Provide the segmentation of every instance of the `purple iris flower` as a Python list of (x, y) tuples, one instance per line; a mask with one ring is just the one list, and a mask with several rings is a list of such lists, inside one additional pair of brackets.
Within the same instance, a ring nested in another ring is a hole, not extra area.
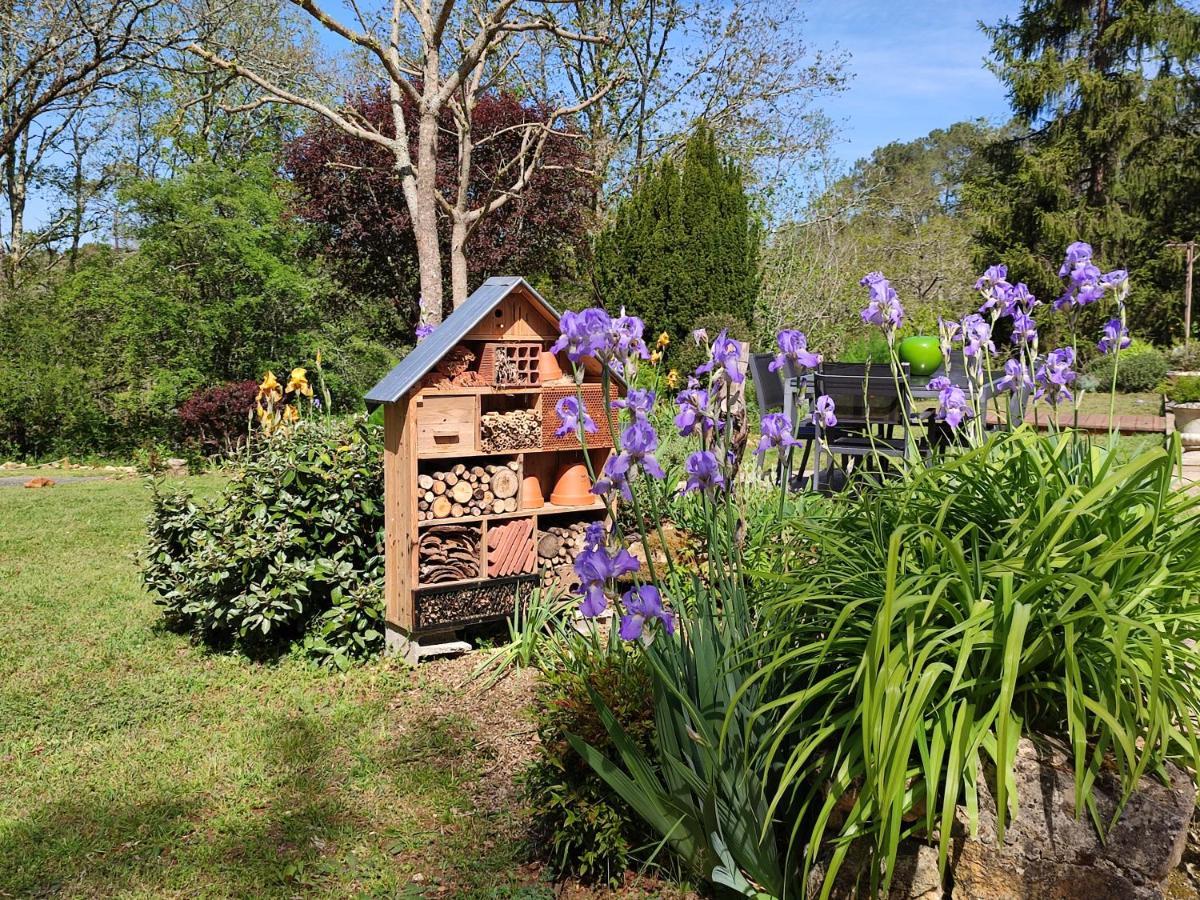
[(821, 363), (821, 357), (808, 351), (806, 337), (800, 330), (786, 329), (777, 334), (777, 344), (780, 351), (769, 365), (767, 370), (774, 372), (786, 366), (791, 373), (795, 373), (803, 369), (814, 369)]
[(1097, 345), (1102, 353), (1107, 354), (1116, 349), (1125, 349), (1131, 345), (1131, 339), (1127, 329), (1120, 319), (1114, 317), (1104, 326), (1101, 338)]
[(720, 374), (722, 370), (732, 383), (740, 383), (744, 380), (744, 376), (739, 367), (741, 355), (741, 343), (727, 335), (726, 331), (722, 330), (712, 345), (709, 359), (695, 370), (697, 375), (712, 372)]
[(578, 434), (581, 421), (584, 432), (593, 433), (597, 431), (596, 423), (586, 410), (580, 406), (578, 398), (573, 396), (564, 396), (556, 403), (556, 412), (560, 420), (560, 426), (555, 433), (556, 437), (561, 438), (569, 434)]
[(551, 349), (551, 353), (557, 353), (565, 349), (571, 362), (578, 363), (585, 357), (593, 356), (606, 344), (606, 336), (610, 326), (610, 319), (603, 310), (593, 308), (578, 312), (568, 310), (560, 316), (560, 336)]
[(664, 630), (668, 635), (673, 635), (675, 628), (674, 615), (663, 608), (660, 592), (653, 585), (642, 585), (623, 594), (623, 604), (626, 611), (622, 617), (619, 632), (621, 639), (628, 641), (636, 640), (642, 637), (644, 626), (655, 618), (661, 622)]
[(986, 349), (990, 354), (995, 354), (996, 349), (991, 339), (991, 327), (981, 315), (975, 313), (964, 317), (962, 324), (962, 339), (964, 343), (964, 356), (973, 357), (979, 355), (981, 349)]
[(781, 413), (774, 413), (761, 417), (760, 428), (762, 436), (754, 453), (760, 456), (768, 450), (773, 448), (781, 450), (798, 444), (792, 434), (791, 424), (787, 417)]
[(699, 328), (691, 331), (691, 336), (697, 347), (702, 347), (707, 345), (708, 341), (708, 336), (706, 328)]
[(623, 547), (614, 555), (610, 555), (605, 544), (588, 545), (577, 555), (572, 568), (581, 581), (580, 590), (584, 598), (580, 608), (581, 615), (594, 618), (604, 612), (607, 607), (606, 585), (611, 579), (638, 571), (639, 562)]
[(880, 272), (871, 272), (862, 278), (859, 284), (868, 288), (869, 299), (868, 304), (860, 313), (863, 322), (881, 327), (886, 332), (892, 332), (902, 324), (904, 317), (904, 311), (897, 294), (886, 277)]
[(829, 395), (821, 395), (816, 399), (814, 411), (812, 417), (814, 424), (823, 428), (829, 428), (835, 426), (837, 423), (835, 402)]
[(1064, 400), (1071, 401), (1073, 397), (1068, 385), (1075, 380), (1076, 374), (1071, 368), (1075, 361), (1075, 353), (1071, 347), (1063, 347), (1050, 352), (1035, 373), (1035, 380), (1039, 386), (1034, 396), (1035, 401), (1046, 397), (1053, 406)]
[(1002, 264), (989, 267), (977, 281), (974, 288), (984, 295), (985, 300), (980, 309), (981, 313), (1000, 306), (1001, 310), (1007, 309), (1012, 286), (1007, 280), (1007, 266)]
[(995, 388), (996, 392), (1013, 391), (1021, 391), (1028, 383), (1028, 373), (1021, 361), (1009, 358), (1006, 362), (1004, 367), (1005, 375), (996, 381)]
[(705, 435), (716, 426), (715, 420), (708, 412), (709, 400), (708, 393), (699, 387), (696, 379), (689, 379), (688, 387), (677, 395), (676, 402), (680, 409), (674, 420), (676, 426), (683, 437), (692, 436), (698, 426), (701, 430), (701, 434)]
[(611, 320), (607, 345), (598, 355), (622, 365), (632, 356), (644, 359), (649, 359), (649, 351), (643, 339), (644, 323), (639, 317), (626, 315), (622, 307), (621, 315), (615, 319)]
[(943, 376), (930, 380), (929, 386), (939, 391), (939, 404), (935, 417), (937, 421), (946, 423), (953, 429), (957, 429), (963, 420), (974, 416), (974, 412), (963, 389), (953, 383), (947, 378)]
[(1068, 246), (1064, 261), (1059, 271), (1059, 276), (1064, 277), (1078, 265), (1082, 263), (1090, 263), (1093, 251), (1089, 244), (1077, 241)]
[(633, 499), (628, 479), (635, 466), (654, 478), (664, 478), (665, 474), (654, 455), (658, 442), (656, 431), (648, 421), (638, 419), (627, 426), (622, 433), (620, 453), (609, 458), (603, 470), (604, 477), (597, 480), (592, 489), (592, 493), (603, 494), (616, 488), (627, 501)]
[(1124, 283), (1128, 278), (1128, 271), (1121, 269), (1115, 269), (1101, 276), (1101, 281), (1111, 287), (1115, 287)]
[(716, 455), (710, 451), (702, 450), (690, 454), (685, 463), (687, 478), (684, 488), (684, 492), (703, 491), (724, 486), (725, 482), (724, 478), (720, 471), (719, 463)]
[(1033, 344), (1038, 336), (1036, 322), (1023, 308), (1016, 308), (1012, 314), (1013, 324), (1011, 338), (1013, 344)]
[(420, 323), (415, 330), (415, 336), (418, 342), (423, 340), (433, 333), (435, 326), (427, 323)]
[(614, 409), (626, 409), (635, 420), (646, 420), (655, 402), (655, 392), (649, 389), (633, 388), (628, 391), (626, 397), (613, 400), (610, 405)]

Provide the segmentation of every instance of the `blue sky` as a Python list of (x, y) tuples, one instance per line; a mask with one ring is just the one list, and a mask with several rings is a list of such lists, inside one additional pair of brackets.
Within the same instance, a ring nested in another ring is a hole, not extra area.
[(812, 48), (830, 48), (835, 44), (850, 55), (848, 69), (853, 75), (846, 90), (826, 102), (825, 108), (840, 130), (834, 152), (846, 165), (891, 141), (913, 139), (953, 122), (981, 116), (1000, 123), (1009, 117), (1004, 87), (983, 65), (990, 45), (976, 24), (980, 19), (990, 24), (1017, 13), (1020, 0), (932, 0), (900, 2), (885, 0), (814, 0), (804, 6), (807, 39)]

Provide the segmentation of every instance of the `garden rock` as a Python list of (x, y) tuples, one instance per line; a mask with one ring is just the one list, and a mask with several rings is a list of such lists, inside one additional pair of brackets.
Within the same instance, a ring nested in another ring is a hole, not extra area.
[[(957, 841), (951, 865), (953, 896), (983, 900), (1015, 898), (1086, 898), (1090, 900), (1148, 900), (1163, 897), (1163, 884), (1181, 859), (1197, 794), (1187, 774), (1169, 764), (1169, 786), (1149, 777), (1143, 778), (1105, 842), (1101, 842), (1086, 810), (1076, 818), (1073, 768), (1069, 755), (1056, 745), (1036, 746), (1026, 738), (1019, 743), (1015, 765), (1015, 779), (1020, 805), (1017, 817), (1006, 826), (1003, 846), (998, 843), (992, 774), (979, 776), (979, 829), (977, 838)], [(1102, 822), (1111, 821), (1119, 799), (1119, 785), (1109, 772), (1103, 772), (1093, 790)], [(966, 814), (960, 807), (957, 817), (965, 835)]]
[(167, 469), (167, 474), (173, 476), (186, 476), (188, 473), (188, 465), (186, 460), (181, 458), (170, 458), (165, 461)]
[[(888, 900), (938, 900), (944, 896), (964, 900), (1161, 900), (1168, 877), (1181, 862), (1195, 805), (1196, 791), (1185, 772), (1169, 764), (1169, 786), (1151, 777), (1143, 778), (1105, 842), (1100, 840), (1086, 810), (1078, 820), (1075, 815), (1073, 769), (1070, 757), (1059, 745), (1020, 740), (1014, 771), (1019, 807), (1017, 818), (1006, 824), (1004, 845), (998, 844), (992, 770), (978, 777), (979, 825), (977, 836), (968, 838), (966, 809), (958, 807), (945, 890), (938, 871), (936, 847), (914, 839), (902, 842)], [(867, 882), (865, 846), (855, 844), (841, 867), (831, 897), (843, 900), (864, 896), (861, 886)], [(1111, 821), (1119, 796), (1119, 786), (1110, 772), (1103, 772), (1093, 790), (1102, 821)], [(819, 893), (824, 872), (823, 860), (809, 879), (810, 894)]]

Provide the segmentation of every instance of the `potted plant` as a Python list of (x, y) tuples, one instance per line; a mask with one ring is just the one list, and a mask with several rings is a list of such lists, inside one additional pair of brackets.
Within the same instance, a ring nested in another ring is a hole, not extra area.
[(1180, 433), (1183, 444), (1189, 447), (1200, 447), (1200, 376), (1189, 375), (1175, 377), (1165, 385), (1166, 409), (1175, 416), (1175, 429)]

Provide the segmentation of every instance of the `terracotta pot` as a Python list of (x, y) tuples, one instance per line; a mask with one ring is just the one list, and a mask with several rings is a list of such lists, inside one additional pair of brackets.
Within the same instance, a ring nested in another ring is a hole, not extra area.
[(524, 476), (521, 492), (521, 509), (536, 509), (544, 506), (544, 498), (539, 477), (533, 474)]
[(550, 500), (556, 506), (580, 506), (589, 505), (596, 499), (590, 492), (592, 484), (585, 466), (582, 462), (564, 465), (560, 468)]
[(538, 361), (538, 370), (539, 380), (544, 383), (556, 380), (563, 377), (563, 372), (558, 362), (556, 354), (546, 350), (540, 353)]
[(1194, 448), (1200, 447), (1200, 403), (1195, 402), (1187, 403), (1169, 403), (1166, 408), (1174, 415), (1176, 431), (1180, 434), (1181, 442), (1185, 447)]

